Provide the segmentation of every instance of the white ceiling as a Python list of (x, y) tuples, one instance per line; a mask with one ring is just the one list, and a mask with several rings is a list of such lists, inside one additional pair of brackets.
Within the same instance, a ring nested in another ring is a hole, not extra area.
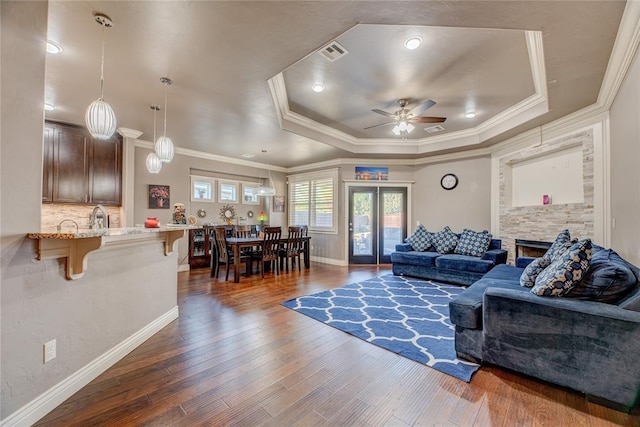
[[(141, 139), (153, 140), (153, 115), (149, 104), (163, 104), (164, 88), (159, 77), (170, 77), (167, 132), (177, 147), (234, 158), (251, 152), (259, 162), (261, 149), (268, 150), (270, 162), (285, 168), (338, 158), (360, 157), (413, 158), (492, 144), (518, 133), (574, 112), (596, 102), (625, 4), (621, 1), (530, 1), (318, 2), (173, 1), (161, 2), (124, 1), (112, 2), (49, 1), (49, 38), (65, 48), (60, 55), (47, 55), (45, 100), (57, 106), (46, 118), (83, 124), (85, 108), (99, 95), (101, 28), (93, 19), (93, 11), (110, 15), (115, 25), (106, 31), (105, 64), (105, 100), (113, 106), (120, 126), (145, 132)], [(371, 109), (396, 112), (398, 98), (409, 98), (411, 108), (430, 98), (437, 103), (422, 115), (447, 117), (442, 133), (427, 134), (422, 124), (404, 141), (391, 133), (391, 126), (363, 129), (388, 120)], [(350, 53), (332, 63), (316, 52), (335, 39)], [(401, 46), (408, 35), (420, 34), (425, 42), (412, 52)], [(311, 84), (321, 80), (327, 89), (321, 93), (312, 92)], [(463, 114), (472, 108), (478, 115), (468, 120)]]

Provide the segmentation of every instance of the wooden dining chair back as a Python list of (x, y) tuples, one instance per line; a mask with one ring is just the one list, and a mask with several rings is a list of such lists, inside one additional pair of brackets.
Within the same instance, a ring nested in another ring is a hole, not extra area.
[(263, 238), (260, 250), (254, 254), (253, 259), (258, 260), (259, 267), (263, 278), (264, 278), (264, 263), (269, 262), (272, 269), (275, 269), (277, 275), (279, 272), (279, 256), (281, 233), (281, 227), (264, 227), (262, 231), (264, 237)]
[[(225, 280), (228, 281), (229, 277), (229, 272), (235, 261), (233, 254), (227, 243), (227, 229), (223, 225), (214, 229), (215, 234), (214, 243), (212, 247), (211, 277), (218, 277), (221, 263), (226, 266), (226, 275)], [(249, 266), (249, 257), (241, 255), (240, 261), (247, 261), (247, 269)]]
[(250, 226), (246, 226), (242, 225), (244, 226), (236, 226), (234, 229), (234, 237), (243, 238), (247, 238), (251, 237), (251, 228)]
[(291, 266), (292, 270), (297, 257), (298, 272), (300, 271), (301, 257), (303, 250), (303, 231), (302, 227), (294, 226), (290, 226), (288, 229), (288, 237), (287, 242), (281, 250), (280, 253), (280, 257), (284, 260), (287, 273), (289, 270), (289, 260), (291, 260)]

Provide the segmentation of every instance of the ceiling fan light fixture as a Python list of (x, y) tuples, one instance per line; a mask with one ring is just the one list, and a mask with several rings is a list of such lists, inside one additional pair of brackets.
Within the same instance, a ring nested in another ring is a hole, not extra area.
[(407, 49), (412, 50), (413, 50), (419, 47), (422, 43), (422, 38), (419, 36), (413, 36), (405, 40), (404, 45)]
[(318, 82), (317, 82), (312, 85), (312, 90), (317, 93), (323, 92), (325, 88), (325, 87), (322, 83)]
[(406, 131), (407, 133), (411, 133), (415, 128), (411, 123), (408, 123), (407, 126)]

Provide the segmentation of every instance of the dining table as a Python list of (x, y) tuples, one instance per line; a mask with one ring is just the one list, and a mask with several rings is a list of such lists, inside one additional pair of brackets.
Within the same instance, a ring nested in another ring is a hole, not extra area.
[[(234, 282), (237, 283), (240, 281), (240, 254), (242, 248), (248, 248), (258, 246), (262, 244), (263, 238), (257, 237), (227, 237), (227, 245), (232, 248), (234, 256)], [(310, 269), (309, 250), (309, 244), (310, 236), (303, 236), (303, 244), (304, 266), (306, 269)], [(288, 237), (283, 235), (280, 239), (280, 245), (288, 243)]]

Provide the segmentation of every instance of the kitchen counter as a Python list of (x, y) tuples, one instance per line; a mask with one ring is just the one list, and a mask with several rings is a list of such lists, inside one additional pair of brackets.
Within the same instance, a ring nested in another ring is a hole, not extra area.
[(83, 276), (87, 268), (87, 254), (102, 248), (116, 248), (152, 242), (162, 242), (164, 246), (164, 256), (170, 255), (173, 251), (174, 243), (185, 235), (185, 231), (191, 228), (202, 228), (198, 226), (178, 225), (170, 225), (157, 228), (131, 227), (125, 228), (97, 229), (89, 229), (74, 231), (57, 231), (57, 230), (28, 233), (27, 238), (38, 241), (37, 260), (45, 260), (61, 258), (66, 258), (66, 279), (75, 281)]

